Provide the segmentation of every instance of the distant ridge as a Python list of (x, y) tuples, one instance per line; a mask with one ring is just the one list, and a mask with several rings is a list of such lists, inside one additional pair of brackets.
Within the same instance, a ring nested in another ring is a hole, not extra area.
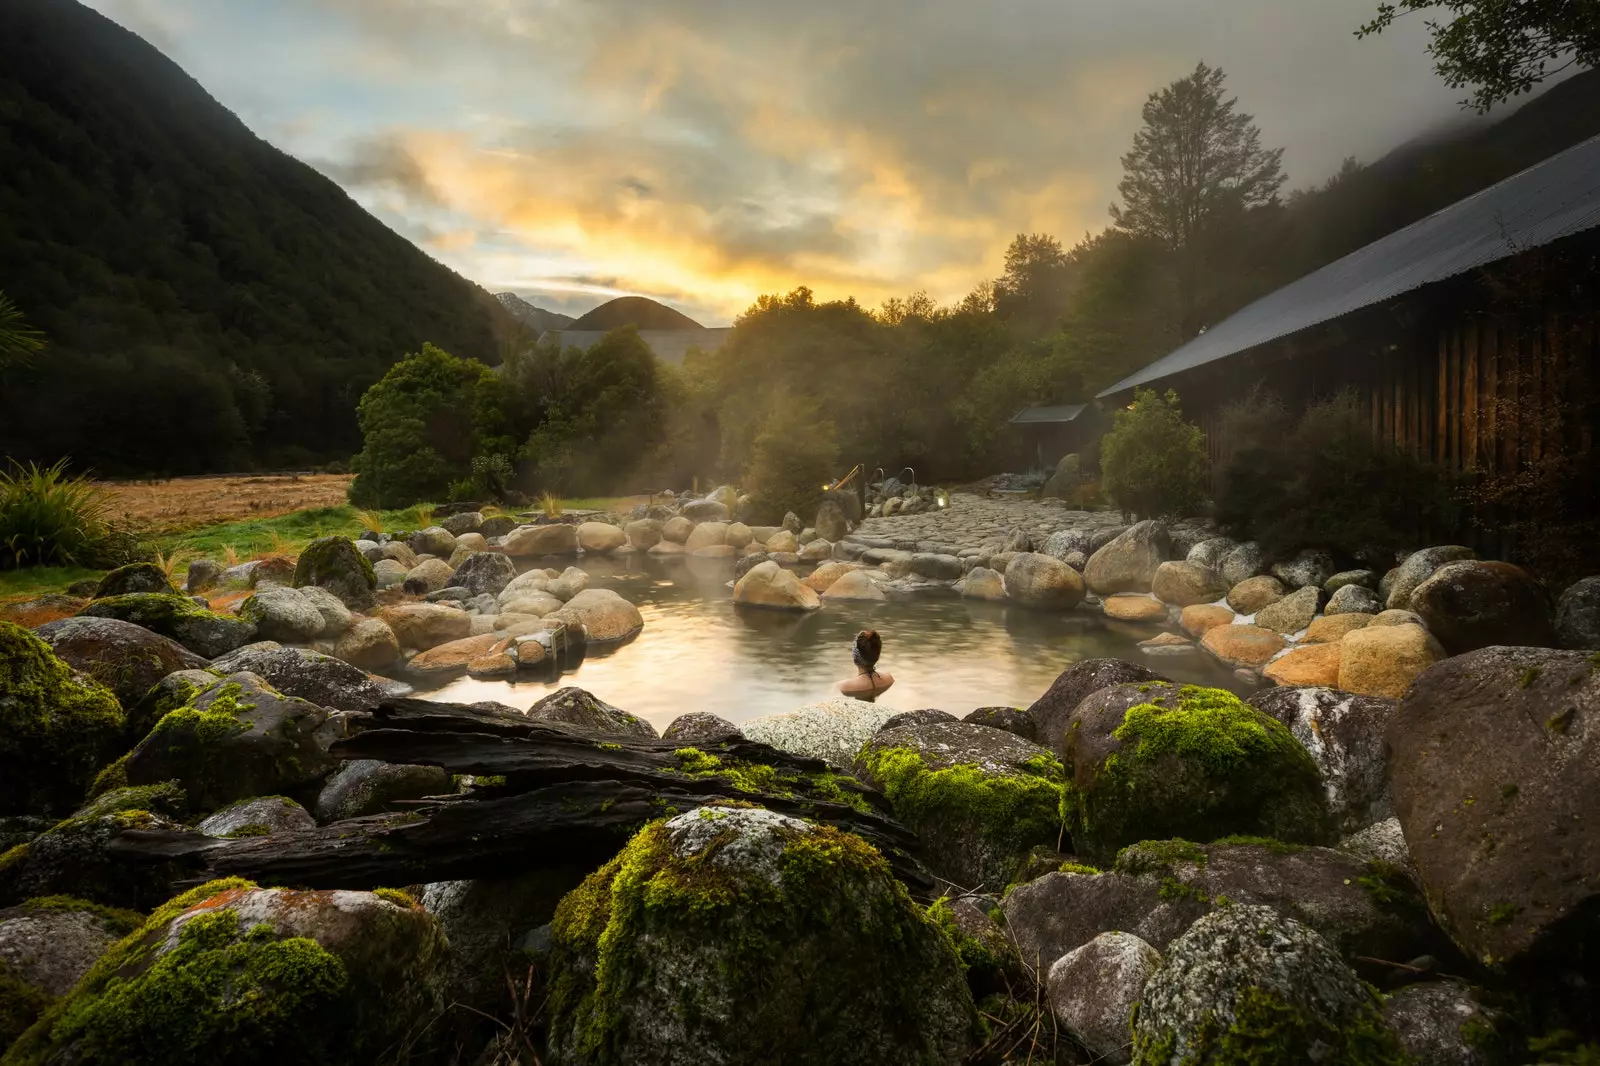
[(536, 336), (548, 330), (558, 330), (571, 327), (575, 319), (571, 316), (541, 308), (511, 292), (495, 293), (496, 298), (512, 317), (530, 328)]
[(685, 315), (663, 304), (645, 297), (631, 296), (614, 299), (597, 307), (566, 327), (576, 331), (608, 331), (632, 325), (641, 330), (697, 330), (705, 328)]

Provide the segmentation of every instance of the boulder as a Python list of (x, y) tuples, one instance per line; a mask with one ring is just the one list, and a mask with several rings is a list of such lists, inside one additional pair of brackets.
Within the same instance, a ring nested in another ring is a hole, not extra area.
[(402, 656), (398, 638), (388, 623), (380, 619), (366, 618), (356, 623), (337, 642), (334, 653), (336, 657), (365, 671), (382, 671), (394, 664)]
[(1295, 589), (1314, 587), (1321, 589), (1336, 571), (1336, 564), (1329, 553), (1320, 549), (1304, 549), (1291, 560), (1275, 564), (1272, 568), (1273, 575), (1279, 578), (1288, 588)]
[(1149, 592), (1160, 565), (1171, 556), (1171, 548), (1167, 527), (1159, 521), (1142, 521), (1129, 528), (1091, 555), (1084, 571), (1084, 578), (1090, 590), (1102, 595), (1119, 592)]
[(1379, 625), (1376, 621), (1365, 627), (1348, 633), (1340, 643), (1341, 654), (1338, 687), (1348, 692), (1394, 699), (1403, 696), (1408, 685), (1426, 668), (1444, 657), (1443, 651), (1423, 626), (1413, 624)]
[(124, 745), (125, 715), (113, 692), (87, 675), (77, 673), (38, 636), (12, 623), (0, 621), (0, 816), (32, 814), (58, 815), (74, 810), (102, 766), (115, 757)]
[(383, 591), (403, 584), (410, 569), (400, 563), (393, 560), (383, 559), (374, 564), (375, 588)]
[(261, 640), (300, 644), (308, 643), (319, 635), (324, 625), (323, 615), (319, 609), (294, 588), (274, 585), (262, 585), (239, 605), (238, 616), (255, 626), (255, 636)]
[(725, 523), (730, 517), (730, 510), (726, 503), (710, 498), (685, 502), (680, 509), (680, 515), (691, 522), (698, 523), (712, 522)]
[(296, 590), (300, 596), (318, 610), (322, 616), (323, 624), (319, 637), (328, 640), (336, 639), (347, 631), (354, 624), (354, 616), (348, 607), (333, 593), (319, 586), (306, 586)]
[(252, 589), (264, 584), (291, 584), (297, 565), (295, 560), (282, 555), (272, 555), (245, 565), (249, 567), (246, 582)]
[(609, 523), (589, 521), (578, 525), (576, 533), (579, 546), (585, 553), (606, 554), (614, 552), (629, 542), (627, 536), (623, 529)]
[(67, 994), (115, 942), (138, 928), (144, 920), (137, 913), (116, 910), (66, 898), (45, 898), (0, 910), (0, 1003), (0, 1047), (8, 1047), (56, 999)]
[(1558, 601), (1554, 623), (1560, 647), (1572, 650), (1600, 650), (1600, 575), (1579, 580), (1563, 592)]
[(616, 735), (655, 739), (659, 735), (649, 723), (607, 703), (581, 688), (569, 686), (543, 697), (526, 711), (529, 718), (565, 723), (599, 735)]
[(1167, 561), (1158, 566), (1151, 588), (1152, 594), (1165, 603), (1180, 607), (1212, 603), (1223, 597), (1229, 590), (1218, 571), (1186, 561)]
[(1343, 613), (1345, 614), (1325, 615), (1314, 619), (1308, 628), (1303, 639), (1303, 643), (1318, 643), (1337, 644), (1349, 632), (1366, 627), (1373, 619), (1374, 615), (1359, 613)]
[(876, 581), (871, 578), (866, 571), (857, 570), (846, 573), (830, 584), (821, 595), (823, 601), (847, 600), (864, 601), (882, 601), (887, 599), (887, 595)]
[(841, 695), (791, 711), (765, 715), (743, 723), (741, 729), (746, 738), (793, 754), (822, 759), (841, 767), (849, 768), (863, 745), (899, 712), (890, 708)]
[(503, 549), (507, 555), (517, 558), (570, 555), (576, 554), (578, 550), (576, 526), (558, 522), (549, 524), (519, 527), (506, 535)]
[[(878, 852), (849, 834), (758, 808), (708, 807), (648, 826), (614, 859), (561, 902), (553, 924), (549, 1042), (553, 1060), (656, 1063), (793, 1061), (851, 1066), (890, 1063), (955, 1063), (963, 1061), (976, 1020), (963, 972), (949, 939), (913, 905)], [(602, 1018), (608, 1054), (602, 1059), (579, 1052)]]
[(454, 585), (454, 571), (443, 559), (431, 558), (421, 561), (407, 573), (405, 581), (406, 591), (422, 594), (435, 592)]
[(436, 525), (410, 534), (406, 541), (407, 545), (419, 556), (432, 555), (445, 560), (453, 553), (455, 546), (455, 536), (447, 528)]
[(1448, 654), (1453, 655), (1493, 645), (1553, 647), (1558, 641), (1547, 594), (1524, 569), (1505, 562), (1463, 561), (1443, 564), (1414, 589), (1409, 608), (1421, 617)]
[(1292, 635), (1306, 630), (1318, 612), (1324, 595), (1319, 586), (1306, 585), (1256, 612), (1254, 622), (1256, 626), (1286, 635)]
[(1408, 1061), (1426, 1066), (1497, 1066), (1505, 1061), (1501, 1051), (1510, 1045), (1505, 1017), (1484, 1005), (1481, 991), (1460, 980), (1436, 980), (1410, 985), (1384, 998), (1383, 1013), (1388, 1026), (1395, 1033)]
[(1122, 847), (1144, 840), (1178, 837), (1204, 842), (1235, 834), (1266, 836), (1289, 842), (1314, 843), (1329, 838), (1329, 816), (1318, 767), (1285, 726), (1226, 691), (1156, 682), (1105, 687), (1085, 698), (1072, 714), (1065, 732), (1063, 760), (1073, 786), (1068, 821), (1075, 852), (1095, 860), (1110, 859)]
[(1149, 595), (1143, 594), (1122, 593), (1106, 597), (1102, 602), (1102, 609), (1107, 617), (1121, 621), (1145, 624), (1155, 624), (1164, 623), (1168, 617), (1168, 608), (1163, 602)]
[(1353, 585), (1365, 588), (1370, 591), (1376, 589), (1379, 579), (1377, 574), (1371, 570), (1360, 570), (1342, 571), (1334, 574), (1323, 583), (1323, 589), (1331, 595), (1344, 587)]
[(734, 603), (743, 605), (796, 610), (815, 610), (821, 606), (820, 597), (814, 590), (801, 583), (793, 573), (780, 567), (778, 563), (770, 560), (754, 567), (736, 582), (733, 592)]
[(822, 562), (832, 558), (834, 550), (833, 543), (819, 538), (811, 541), (799, 547), (798, 553), (801, 562)]
[(424, 651), (437, 645), (471, 636), (471, 617), (457, 606), (443, 604), (409, 603), (380, 609), (376, 616), (390, 627), (403, 647)]
[(1228, 1066), (1244, 1063), (1400, 1063), (1399, 1045), (1380, 1014), (1378, 999), (1320, 935), (1306, 925), (1261, 906), (1239, 905), (1208, 913), (1168, 947), (1165, 963), (1148, 982), (1132, 1024), (1134, 1061), (1144, 1066)]
[(582, 628), (589, 644), (609, 644), (631, 639), (642, 630), (644, 623), (642, 615), (636, 606), (611, 589), (586, 589), (572, 597), (562, 608), (546, 617)]
[(1254, 625), (1232, 624), (1209, 629), (1201, 639), (1201, 646), (1224, 664), (1233, 668), (1258, 669), (1263, 667), (1286, 646), (1283, 635)]
[(517, 527), (517, 519), (509, 515), (500, 514), (484, 518), (477, 532), (488, 540), (505, 537)]
[(1082, 602), (1085, 592), (1085, 580), (1074, 570), (1061, 561), (1040, 553), (1024, 552), (1013, 555), (1004, 572), (1004, 587), (1009, 600), (1025, 606), (1045, 609), (1066, 610), (1075, 607)]
[(183, 875), (183, 866), (170, 862), (131, 862), (112, 850), (115, 838), (127, 831), (181, 832), (181, 823), (153, 811), (127, 806), (141, 790), (122, 790), (130, 798), (106, 813), (80, 812), (6, 853), (0, 865), (0, 908), (29, 901), (68, 897), (106, 906), (143, 910), (153, 908), (171, 895), (171, 882)]
[(638, 550), (647, 550), (662, 541), (663, 522), (652, 518), (645, 518), (629, 522), (624, 528), (624, 533), (629, 544)]
[(1269, 662), (1262, 670), (1263, 677), (1279, 686), (1331, 686), (1337, 684), (1340, 659), (1339, 649), (1335, 644), (1313, 643), (1302, 647), (1293, 648)]
[(438, 525), (457, 538), (457, 545), (461, 536), (478, 533), (485, 519), (483, 513), (476, 511), (464, 511), (445, 517)]
[(1002, 574), (993, 570), (979, 566), (968, 571), (957, 585), (957, 590), (962, 597), (992, 601), (1002, 601), (1008, 598)]
[(707, 743), (733, 738), (743, 738), (739, 728), (721, 717), (709, 712), (689, 712), (674, 719), (662, 733), (662, 739), (690, 744)]
[(1226, 537), (1208, 537), (1194, 544), (1185, 555), (1185, 561), (1220, 574), (1227, 556), (1238, 546), (1238, 542)]
[(416, 655), (406, 663), (406, 671), (428, 680), (446, 679), (464, 674), (472, 661), (500, 649), (501, 645), (510, 639), (504, 633), (492, 632), (487, 634), (471, 636), (437, 645)]
[(1080, 456), (1075, 453), (1069, 453), (1061, 458), (1041, 490), (1041, 497), (1068, 500), (1072, 499), (1082, 482)]
[(860, 564), (840, 561), (830, 561), (821, 564), (801, 582), (818, 593), (826, 591), (833, 583), (846, 574), (861, 569)]
[(882, 732), (911, 725), (944, 722), (952, 722), (961, 721), (955, 716), (942, 710), (931, 708), (918, 709), (918, 710), (895, 713), (881, 723), (875, 732)]
[(470, 556), (457, 567), (451, 581), (452, 585), (464, 588), (472, 595), (492, 594), (497, 595), (517, 577), (515, 565), (508, 556), (491, 552), (479, 552)]
[(379, 550), (380, 558), (397, 563), (407, 571), (418, 563), (418, 553), (414, 551), (404, 541), (390, 540), (380, 545)]
[(193, 811), (206, 814), (242, 798), (276, 794), (307, 798), (336, 764), (318, 741), (317, 731), (328, 718), (328, 712), (304, 700), (283, 696), (254, 674), (240, 672), (225, 678), (212, 678), (209, 686), (192, 685), (172, 698), (185, 697), (182, 703), (166, 713), (122, 762), (126, 784), (136, 786), (176, 781), (184, 788)]
[(154, 563), (140, 562), (126, 565), (112, 570), (101, 579), (90, 599), (99, 599), (136, 593), (176, 594), (177, 590), (173, 586), (166, 572)]
[(1266, 689), (1252, 695), (1247, 702), (1285, 725), (1313, 758), (1323, 781), (1330, 814), (1339, 835), (1347, 835), (1394, 816), (1387, 782), (1388, 760), (1384, 735), (1398, 708), (1396, 700), (1340, 692), (1330, 686)]
[(998, 890), (1010, 882), (1029, 852), (1039, 844), (1055, 845), (1062, 837), (1061, 792), (1064, 779), (1059, 761), (1045, 748), (1007, 732), (968, 722), (911, 724), (875, 733), (861, 750), (853, 765), (857, 776), (885, 793), (898, 819), (920, 837), (930, 870), (954, 884)]
[(1031, 715), (1025, 710), (1013, 707), (995, 706), (978, 708), (969, 713), (961, 720), (968, 723), (1002, 730), (1016, 735), (1032, 743), (1038, 744), (1040, 740), (1037, 724)]
[(732, 522), (726, 528), (724, 543), (733, 547), (741, 549), (749, 545), (754, 539), (750, 527), (742, 522)]
[(212, 662), (211, 671), (225, 675), (247, 672), (262, 678), (282, 695), (303, 699), (325, 708), (353, 712), (369, 712), (375, 710), (385, 693), (363, 670), (340, 658), (301, 648), (285, 648), (271, 642), (260, 642), (237, 650)]
[(256, 632), (254, 625), (241, 619), (224, 617), (210, 612), (185, 596), (154, 593), (134, 593), (93, 601), (80, 612), (81, 616), (115, 618), (135, 624), (176, 641), (189, 650), (205, 658), (214, 658), (251, 642)]
[(816, 519), (813, 526), (818, 537), (833, 542), (841, 541), (849, 532), (849, 525), (847, 517), (843, 509), (837, 501), (828, 498), (819, 506)]
[(913, 554), (910, 561), (911, 572), (920, 577), (935, 581), (953, 581), (962, 577), (965, 571), (962, 561), (953, 555), (939, 553), (919, 552)]
[(141, 932), (118, 943), (33, 1031), (11, 1048), (18, 1061), (95, 1063), (136, 1062), (376, 1062), (417, 1040), (447, 1004), (449, 950), (435, 920), (402, 893), (259, 889), (249, 882), (234, 878), (209, 883), (166, 902), (145, 922)]
[(225, 568), (218, 562), (207, 559), (199, 559), (189, 564), (186, 575), (185, 590), (190, 593), (198, 593), (214, 588), (220, 583)]
[(390, 811), (396, 802), (446, 794), (453, 791), (450, 773), (436, 766), (393, 764), (371, 760), (345, 761), (324, 783), (315, 803), (316, 818), (324, 823)]
[(1328, 616), (1356, 613), (1374, 616), (1382, 610), (1381, 602), (1377, 594), (1370, 589), (1360, 585), (1349, 584), (1340, 587), (1332, 593), (1324, 609)]
[(1224, 557), (1220, 568), (1223, 578), (1231, 587), (1239, 584), (1266, 571), (1266, 556), (1260, 545), (1254, 542), (1246, 542), (1235, 547)]
[(1180, 616), (1180, 627), (1193, 638), (1200, 638), (1213, 628), (1232, 624), (1236, 616), (1229, 608), (1213, 604), (1203, 604), (1185, 607)]
[(1600, 748), (1600, 673), (1591, 654), (1530, 648), (1491, 647), (1432, 664), (1414, 680), (1387, 731), (1394, 807), (1437, 921), (1466, 954), (1487, 964), (1514, 966), (1524, 962), (1544, 972), (1578, 965), (1585, 945), (1600, 934)]
[(1068, 555), (1074, 552), (1082, 553), (1087, 557), (1092, 548), (1092, 534), (1088, 529), (1074, 528), (1052, 532), (1040, 547), (1040, 553), (1065, 562)]
[[(203, 669), (208, 661), (172, 640), (137, 625), (112, 618), (74, 617), (48, 623), (34, 631), (56, 656), (75, 671), (109, 688), (123, 708), (133, 708), (160, 679), (179, 670)], [(136, 742), (153, 722), (128, 723), (129, 742)]]
[(1383, 584), (1387, 586), (1387, 593), (1380, 587), (1387, 608), (1410, 610), (1412, 593), (1437, 569), (1447, 563), (1466, 560), (1474, 560), (1478, 557), (1472, 549), (1458, 545), (1446, 545), (1427, 548), (1411, 553), (1391, 575), (1386, 575)]
[(515, 576), (496, 594), (498, 602), (504, 605), (534, 594), (549, 595), (549, 585), (556, 577), (555, 570), (533, 569)]
[(1111, 658), (1099, 658), (1080, 661), (1062, 672), (1043, 695), (1028, 708), (1029, 715), (1035, 720), (1039, 742), (1059, 755), (1065, 752), (1065, 736), (1077, 707), (1086, 697), (1099, 690), (1126, 683), (1165, 682), (1164, 677), (1140, 665)]
[(200, 833), (221, 838), (232, 838), (269, 835), (279, 832), (289, 832), (316, 828), (316, 822), (303, 806), (283, 796), (265, 796), (242, 800), (225, 807), (201, 821), (196, 828)]
[(1378, 613), (1368, 624), (1369, 626), (1380, 627), (1414, 624), (1425, 629), (1425, 625), (1420, 617), (1409, 610), (1387, 609)]
[(339, 535), (315, 539), (302, 550), (295, 564), (291, 582), (295, 587), (316, 586), (326, 589), (352, 610), (365, 610), (373, 606), (376, 577), (373, 567), (348, 538)]
[(695, 525), (689, 518), (679, 515), (671, 518), (664, 523), (662, 531), (663, 540), (671, 543), (684, 544), (692, 533)]
[(1145, 984), (1163, 963), (1159, 951), (1135, 935), (1118, 932), (1105, 932), (1056, 960), (1049, 968), (1046, 985), (1050, 1008), (1058, 1024), (1096, 1057), (1097, 1061), (1124, 1066), (1132, 1061), (1128, 1037), (1129, 1020), (1141, 997)]
[(1339, 850), (1366, 862), (1377, 862), (1395, 870), (1402, 871), (1414, 882), (1416, 878), (1408, 846), (1397, 818), (1391, 817), (1342, 838), (1338, 846)]
[(568, 602), (588, 588), (589, 575), (579, 567), (569, 566), (558, 575), (549, 580), (544, 588), (549, 594), (564, 602)]
[(1227, 605), (1240, 615), (1250, 616), (1282, 599), (1286, 593), (1284, 586), (1275, 576), (1259, 575), (1244, 580), (1234, 585), (1226, 595)]

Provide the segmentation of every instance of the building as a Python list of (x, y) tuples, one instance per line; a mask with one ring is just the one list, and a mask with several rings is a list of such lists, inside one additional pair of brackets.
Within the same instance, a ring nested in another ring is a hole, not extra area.
[(1222, 411), (1257, 383), (1270, 389), (1294, 408), (1351, 389), (1369, 409), (1374, 433), (1457, 471), (1516, 472), (1557, 443), (1586, 456), (1595, 433), (1596, 323), (1600, 283), (1600, 137), (1584, 142), (1375, 242), (1249, 305), (1096, 397), (1107, 406), (1126, 404), (1136, 388), (1176, 389), (1186, 415), (1204, 428), (1214, 461), (1229, 450), (1219, 422)]
[(1089, 404), (1075, 404), (1032, 407), (1020, 411), (1009, 420), (1017, 440), (1016, 462), (1030, 469), (1052, 471), (1063, 456), (1081, 451), (1084, 445), (1097, 438), (1105, 429), (1101, 414)]
[[(711, 351), (721, 347), (732, 333), (732, 328), (702, 328), (671, 330), (638, 330), (640, 337), (661, 361), (680, 367), (689, 349), (697, 347), (705, 351)], [(539, 337), (541, 343), (548, 341), (558, 343), (564, 348), (575, 347), (587, 349), (600, 342), (607, 335), (607, 331), (548, 330)]]

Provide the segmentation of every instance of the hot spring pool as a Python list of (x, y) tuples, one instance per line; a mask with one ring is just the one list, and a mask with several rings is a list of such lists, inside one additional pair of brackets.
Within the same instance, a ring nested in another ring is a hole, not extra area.
[(683, 712), (708, 711), (736, 723), (766, 714), (790, 710), (834, 695), (837, 682), (855, 674), (849, 647), (862, 628), (876, 628), (885, 643), (880, 668), (894, 675), (897, 684), (878, 703), (899, 710), (935, 707), (960, 716), (980, 706), (1029, 706), (1069, 664), (1104, 655), (1140, 662), (1178, 681), (1237, 688), (1233, 674), (1202, 654), (1154, 658), (1139, 653), (1136, 644), (1160, 630), (1109, 622), (1094, 611), (1051, 613), (931, 592), (892, 596), (887, 602), (832, 604), (806, 614), (734, 607), (728, 586), (732, 562), (637, 555), (619, 559), (583, 561), (593, 586), (611, 588), (638, 606), (645, 620), (642, 634), (626, 645), (591, 656), (557, 680), (479, 681), (464, 677), (418, 693), (432, 699), (463, 703), (490, 700), (524, 708), (560, 686), (576, 685), (662, 729)]

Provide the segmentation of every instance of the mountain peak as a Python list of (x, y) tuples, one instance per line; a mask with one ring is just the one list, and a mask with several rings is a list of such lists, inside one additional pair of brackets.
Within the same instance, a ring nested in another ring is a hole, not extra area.
[(593, 330), (608, 331), (631, 325), (641, 330), (696, 330), (705, 328), (685, 315), (657, 301), (642, 296), (629, 296), (614, 299), (595, 308), (580, 318), (569, 327), (574, 330)]
[(517, 320), (527, 326), (536, 333), (541, 333), (547, 330), (559, 330), (571, 327), (575, 320), (570, 316), (540, 308), (512, 292), (502, 292), (495, 295), (500, 304)]

